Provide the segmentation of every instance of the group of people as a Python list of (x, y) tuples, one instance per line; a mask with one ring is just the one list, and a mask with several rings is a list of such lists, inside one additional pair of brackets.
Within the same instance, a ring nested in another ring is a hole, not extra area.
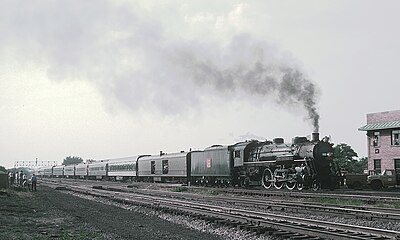
[(28, 181), (28, 179), (26, 174), (21, 170), (20, 172), (10, 172), (8, 173), (9, 181), (10, 186), (17, 186), (24, 187), (28, 187), (29, 190), (35, 191), (38, 189), (36, 188), (37, 182), (37, 177), (34, 173)]

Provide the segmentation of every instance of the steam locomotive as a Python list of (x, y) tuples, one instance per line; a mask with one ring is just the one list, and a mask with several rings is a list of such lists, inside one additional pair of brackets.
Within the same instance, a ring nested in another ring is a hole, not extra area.
[(63, 166), (46, 167), (38, 169), (37, 174), (43, 177), (54, 177), (125, 180), (160, 182), (180, 182), (190, 185), (217, 186), (239, 186), (243, 187), (256, 186), (262, 186), (267, 189), (273, 188), (280, 189), (284, 187), (290, 190), (308, 188), (315, 190), (322, 188), (333, 188), (337, 186), (338, 177), (333, 160), (333, 148), (327, 137), (319, 140), (319, 133), (313, 133), (311, 140), (304, 137), (294, 137), (292, 143), (284, 143), (283, 138), (276, 138), (271, 141), (260, 141), (254, 140), (242, 142), (227, 146), (217, 145), (201, 150), (168, 154), (162, 152), (156, 155), (142, 155), (124, 158), (102, 160), (91, 163)]
[[(338, 181), (338, 172), (336, 166), (333, 161), (333, 144), (329, 143), (329, 138), (325, 137), (320, 142), (318, 133), (313, 133), (311, 141), (304, 137), (294, 137), (292, 143), (284, 143), (283, 138), (276, 138), (272, 141), (239, 143), (234, 146), (234, 166), (236, 178), (239, 184), (247, 186), (261, 183), (264, 188), (268, 189), (273, 186), (277, 189), (281, 189), (285, 186), (289, 191), (297, 187), (300, 191), (305, 187), (317, 190), (320, 188), (336, 188)], [(244, 159), (237, 158), (242, 152), (244, 156)]]

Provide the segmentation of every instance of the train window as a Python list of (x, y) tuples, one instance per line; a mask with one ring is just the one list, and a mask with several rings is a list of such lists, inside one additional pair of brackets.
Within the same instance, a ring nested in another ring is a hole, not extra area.
[(379, 145), (379, 139), (380, 133), (378, 132), (374, 132), (373, 135), (373, 145), (374, 147), (378, 147)]
[(235, 157), (236, 158), (240, 158), (240, 150), (236, 150), (234, 153)]
[(151, 174), (155, 174), (155, 161), (151, 161)]
[(136, 169), (135, 170), (135, 165), (134, 164), (130, 164), (128, 165), (127, 166), (127, 170), (131, 171), (135, 171)]
[(400, 130), (396, 130), (392, 131), (392, 145), (400, 145), (400, 138), (399, 140), (400, 134)]
[(162, 160), (162, 173), (164, 174), (168, 174), (169, 168), (168, 164), (168, 160)]

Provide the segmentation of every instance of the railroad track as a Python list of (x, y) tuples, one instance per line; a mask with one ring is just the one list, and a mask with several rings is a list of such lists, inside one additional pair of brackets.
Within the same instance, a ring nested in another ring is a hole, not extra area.
[(368, 202), (378, 202), (376, 201), (385, 202), (389, 202), (400, 201), (400, 194), (394, 193), (395, 194), (384, 193), (380, 193), (379, 197), (376, 192), (367, 192), (368, 195), (356, 194), (350, 194), (343, 192), (338, 193), (332, 192), (322, 191), (318, 192), (290, 191), (272, 191), (252, 190), (232, 189), (229, 188), (225, 189), (218, 189), (219, 192), (223, 193), (239, 195), (257, 196), (264, 197), (279, 197), (302, 198), (330, 198), (345, 199), (360, 200)]
[(190, 200), (200, 201), (209, 203), (212, 202), (217, 204), (222, 202), (232, 206), (255, 207), (259, 209), (301, 213), (314, 212), (325, 214), (336, 215), (344, 217), (369, 220), (388, 221), (400, 222), (400, 209), (392, 208), (380, 208), (369, 206), (341, 206), (330, 204), (322, 204), (306, 202), (292, 201), (278, 199), (280, 200), (269, 199), (265, 202), (265, 198), (260, 199), (248, 198), (236, 196), (234, 198), (230, 197), (213, 196), (193, 194), (193, 193), (153, 190), (145, 189), (147, 190), (127, 188), (113, 184), (114, 186), (105, 188), (105, 189), (118, 192), (132, 192), (132, 191), (144, 194), (151, 194), (155, 196), (160, 195), (167, 197), (171, 197)]
[[(328, 191), (322, 190), (317, 192), (309, 191), (270, 190), (260, 189), (246, 189), (224, 188), (216, 188), (192, 186), (184, 186), (185, 188), (197, 190), (212, 190), (219, 193), (225, 194), (229, 194), (241, 196), (256, 196), (266, 198), (281, 197), (285, 197), (295, 199), (307, 198), (311, 199), (316, 198), (333, 198), (337, 199), (360, 200), (369, 203), (373, 203), (377, 202), (386, 203), (400, 202), (400, 192), (386, 192), (378, 191), (380, 192), (366, 191), (356, 191), (352, 193), (348, 193), (349, 191), (340, 190), (336, 191)], [(68, 180), (68, 182), (73, 183), (88, 182), (92, 184), (98, 184), (100, 181), (84, 180), (78, 180), (62, 179), (63, 181)], [(175, 185), (160, 184), (159, 187), (163, 189), (174, 189), (179, 185), (173, 184)], [(114, 184), (121, 185), (121, 183), (111, 182), (101, 182), (101, 184)], [(141, 183), (136, 182), (132, 182), (132, 184), (127, 186), (135, 187)], [(54, 181), (53, 179), (46, 179), (46, 181)], [(56, 181), (61, 181), (61, 179), (57, 179)]]
[(58, 188), (99, 197), (126, 204), (131, 204), (143, 206), (165, 211), (191, 215), (221, 224), (227, 224), (261, 233), (274, 234), (285, 238), (304, 239), (314, 238), (335, 239), (395, 239), (400, 237), (398, 232), (386, 230), (350, 225), (330, 222), (326, 222), (302, 218), (288, 216), (284, 216), (276, 214), (235, 208), (223, 206), (214, 205), (207, 203), (200, 203), (178, 199), (168, 196), (156, 196), (141, 192), (123, 192), (108, 191), (100, 186), (93, 188), (89, 186), (69, 186), (59, 183), (49, 183), (49, 185), (58, 186)]

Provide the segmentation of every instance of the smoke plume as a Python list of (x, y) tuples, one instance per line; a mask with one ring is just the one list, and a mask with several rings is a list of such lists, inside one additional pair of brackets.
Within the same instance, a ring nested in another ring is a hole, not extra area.
[(133, 8), (115, 4), (111, 1), (99, 0), (75, 1), (57, 1), (53, 0), (31, 1), (5, 0), (0, 11), (0, 54), (0, 61), (7, 61), (4, 56), (18, 56), (19, 61), (39, 61), (47, 66), (47, 76), (56, 81), (79, 80), (90, 81), (103, 94), (107, 107), (112, 108), (115, 102), (133, 111), (152, 108), (167, 114), (179, 114), (200, 105), (202, 96), (211, 93), (200, 88), (210, 87), (221, 93), (246, 93), (250, 98), (254, 95), (264, 96), (283, 106), (294, 106), (301, 105), (305, 109), (307, 117), (317, 132), (319, 117), (316, 106), (316, 87), (294, 62), (291, 56), (265, 41), (258, 40), (247, 34), (239, 34), (233, 37), (227, 45), (214, 42), (181, 40), (165, 36), (162, 24), (138, 12), (134, 12)]
[[(258, 95), (272, 97), (276, 103), (283, 106), (300, 104), (307, 111), (307, 116), (314, 128), (314, 132), (318, 132), (319, 128), (319, 116), (316, 106), (316, 88), (313, 82), (306, 78), (299, 68), (290, 65), (287, 59), (282, 60), (273, 55), (263, 55), (264, 52), (272, 52), (279, 55), (276, 49), (271, 48), (266, 42), (255, 42), (249, 35), (239, 35), (234, 37), (228, 52), (225, 56), (221, 53), (223, 63), (234, 61), (228, 66), (224, 67), (215, 60), (213, 61), (209, 58), (199, 59), (200, 53), (196, 54), (182, 54), (184, 57), (181, 62), (190, 77), (199, 85), (210, 85), (222, 92), (231, 91), (243, 91), (251, 95)], [(239, 46), (236, 51), (232, 46)]]

